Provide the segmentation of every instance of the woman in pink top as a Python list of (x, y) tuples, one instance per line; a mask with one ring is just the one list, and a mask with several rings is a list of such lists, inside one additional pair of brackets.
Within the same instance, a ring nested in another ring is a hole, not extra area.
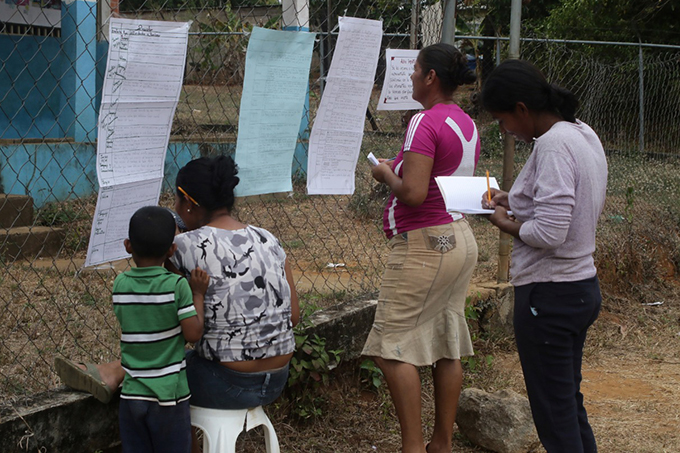
[[(435, 181), (436, 176), (472, 176), (479, 156), (480, 143), (474, 122), (454, 103), (453, 94), (459, 85), (475, 82), (475, 74), (468, 69), (466, 57), (451, 45), (437, 44), (421, 49), (412, 75), (413, 97), (426, 108), (412, 117), (401, 150), (394, 161), (383, 160), (373, 168), (372, 175), (378, 181), (389, 185), (392, 191), (384, 212), (384, 228), (391, 250), (381, 287), (374, 323), (362, 353), (372, 358), (384, 373), (402, 429), (402, 452), (450, 452), (457, 405), (462, 383), (461, 357), (473, 354), (471, 341), (464, 314), (467, 289), (477, 258), (477, 245), (469, 225), (461, 214), (446, 212), (444, 201)], [(421, 426), (421, 393), (418, 366), (432, 366), (435, 391), (435, 427), (430, 443), (425, 446)]]

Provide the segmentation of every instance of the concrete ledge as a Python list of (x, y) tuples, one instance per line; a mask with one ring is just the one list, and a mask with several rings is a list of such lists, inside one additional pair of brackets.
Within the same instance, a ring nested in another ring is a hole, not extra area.
[(0, 229), (0, 252), (7, 258), (11, 258), (11, 260), (21, 260), (32, 261), (39, 257), (56, 257), (63, 245), (65, 233), (63, 229), (43, 226), (23, 226), (6, 229)]
[(305, 333), (312, 335), (316, 334), (321, 337), (326, 339), (326, 350), (342, 350), (342, 360), (349, 360), (359, 358), (363, 347), (372, 325), (378, 300), (369, 300), (344, 303), (333, 307), (316, 312), (310, 317), (309, 321), (313, 326), (306, 328)]
[(14, 412), (0, 417), (0, 450), (4, 453), (35, 452), (86, 453), (109, 449), (120, 444), (118, 421), (118, 400), (117, 396), (108, 404), (103, 404), (88, 394), (69, 390), (64, 387), (57, 390), (43, 393), (35, 396), (25, 405), (14, 405)]
[(483, 302), (482, 318), (480, 321), (480, 328), (497, 338), (514, 336), (514, 328), (513, 324), (514, 310), (514, 293), (513, 286), (509, 283), (484, 283), (479, 286), (491, 292)]
[(33, 199), (27, 195), (4, 194), (0, 194), (0, 228), (9, 228), (23, 226), (31, 226), (33, 222)]

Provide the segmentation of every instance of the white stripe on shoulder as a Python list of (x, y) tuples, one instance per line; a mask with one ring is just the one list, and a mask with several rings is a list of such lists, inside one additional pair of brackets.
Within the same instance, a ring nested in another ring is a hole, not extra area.
[(178, 310), (178, 316), (180, 316), (188, 312), (194, 311), (195, 309), (194, 305), (193, 304), (187, 307), (183, 308), (182, 308)]
[(419, 124), (426, 115), (423, 113), (416, 113), (412, 118), (409, 125), (404, 143), (404, 147), (403, 148), (404, 152), (409, 151), (413, 140), (414, 136)]
[(160, 304), (173, 302), (175, 296), (173, 291), (172, 293), (160, 294), (150, 294), (146, 295), (140, 294), (113, 294), (113, 304)]
[(167, 339), (176, 336), (182, 332), (180, 325), (175, 328), (161, 332), (150, 333), (128, 334), (123, 333), (121, 336), (121, 342), (128, 343), (145, 343), (159, 341)]

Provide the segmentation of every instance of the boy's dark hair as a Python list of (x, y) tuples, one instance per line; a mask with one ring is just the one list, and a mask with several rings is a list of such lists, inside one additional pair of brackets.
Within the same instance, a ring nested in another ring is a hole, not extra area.
[(157, 206), (147, 206), (141, 208), (134, 213), (130, 220), (128, 237), (132, 248), (136, 255), (143, 258), (159, 258), (164, 256), (168, 251), (172, 245), (174, 238), (176, 225), (173, 216), (167, 209)]
[(487, 111), (494, 112), (513, 112), (518, 102), (524, 103), (528, 109), (537, 112), (553, 112), (560, 115), (564, 120), (574, 123), (576, 111), (579, 104), (577, 97), (570, 91), (554, 84), (550, 84), (541, 71), (528, 61), (522, 60), (506, 60), (493, 70), (485, 82), (481, 94), (482, 104)]

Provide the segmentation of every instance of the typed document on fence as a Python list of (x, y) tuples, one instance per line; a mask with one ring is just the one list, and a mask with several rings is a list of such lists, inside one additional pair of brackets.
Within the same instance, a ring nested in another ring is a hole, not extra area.
[(364, 131), (366, 111), (373, 87), (382, 38), (382, 21), (344, 17), (339, 17), (339, 34), (322, 98), (314, 122), (310, 137), (308, 159), (307, 192), (311, 194), (353, 194), (355, 187), (355, 172)]
[(174, 115), (182, 86), (188, 38), (189, 23), (166, 22), (110, 18), (110, 40), (98, 122), (97, 171), (100, 188), (93, 221), (85, 267), (129, 257), (123, 245), (131, 215), (140, 207), (158, 204), (164, 173), (166, 153)]
[(236, 196), (243, 196), (292, 191), (291, 169), (307, 94), (315, 34), (306, 32), (279, 31), (255, 27), (250, 37), (246, 55), (244, 83), (240, 106), (239, 123), (235, 160), (238, 165), (240, 182), (236, 188)]
[(419, 51), (415, 49), (386, 49), (386, 67), (383, 85), (377, 108), (379, 110), (422, 110), (423, 106), (412, 98), (412, 85), (411, 76), (414, 71), (414, 67)]

